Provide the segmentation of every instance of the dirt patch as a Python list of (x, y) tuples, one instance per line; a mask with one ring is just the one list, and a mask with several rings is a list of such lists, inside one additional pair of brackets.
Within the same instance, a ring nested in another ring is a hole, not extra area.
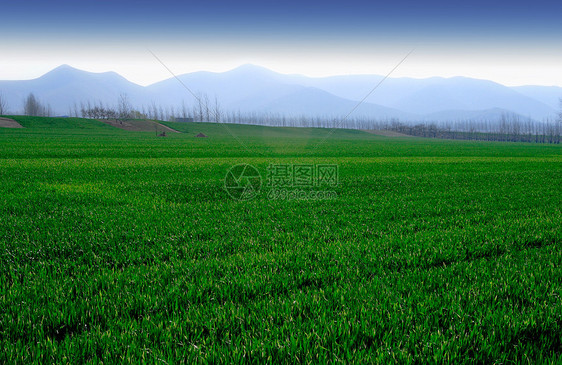
[(1, 118), (0, 116), (0, 127), (3, 128), (23, 128), (23, 126), (21, 125), (16, 121), (12, 119), (6, 118)]
[(125, 130), (130, 131), (155, 132), (162, 133), (160, 132), (182, 133), (178, 131), (154, 121), (148, 120), (132, 120), (128, 121), (108, 120), (99, 120), (102, 122), (111, 126)]
[(377, 135), (389, 137), (412, 137), (412, 136), (405, 134), (393, 131), (385, 130), (362, 130), (365, 132)]

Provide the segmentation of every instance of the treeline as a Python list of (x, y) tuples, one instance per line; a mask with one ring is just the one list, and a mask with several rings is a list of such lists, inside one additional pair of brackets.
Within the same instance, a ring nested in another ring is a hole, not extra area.
[(163, 107), (154, 103), (134, 110), (126, 94), (121, 94), (116, 107), (105, 106), (100, 102), (93, 104), (89, 102), (74, 106), (71, 111), (72, 116), (99, 119), (146, 119), (174, 121), (178, 118), (190, 118), (196, 122), (212, 122), (234, 124), (245, 124), (284, 127), (342, 128), (364, 130), (388, 130), (418, 137), (473, 140), (527, 142), (538, 143), (560, 143), (562, 139), (562, 101), (560, 114), (557, 119), (539, 122), (513, 114), (504, 113), (496, 120), (441, 122), (403, 122), (395, 118), (375, 119), (363, 116), (350, 117), (343, 119), (328, 115), (319, 116), (293, 115), (278, 113), (227, 111), (222, 108), (216, 97), (211, 99), (205, 94), (199, 94), (196, 103), (188, 107), (184, 101), (179, 107), (170, 106)]
[[(343, 119), (328, 115), (292, 115), (276, 113), (230, 111), (224, 110), (216, 97), (211, 99), (206, 93), (195, 94), (196, 102), (189, 106), (184, 102), (179, 106), (170, 106), (164, 107), (153, 102), (149, 105), (143, 105), (139, 108), (134, 108), (127, 94), (120, 94), (115, 105), (104, 104), (100, 102), (83, 102), (78, 105), (74, 104), (69, 110), (69, 116), (97, 119), (113, 119), (117, 120), (136, 119), (145, 119), (175, 121), (179, 118), (189, 118), (196, 122), (208, 122), (286, 127), (341, 128), (364, 130), (388, 130), (419, 137), (471, 140), (502, 141), (561, 144), (562, 136), (562, 98), (558, 118), (539, 122), (513, 114), (504, 113), (496, 120), (440, 122), (404, 122), (394, 118), (384, 119), (375, 119), (363, 116), (350, 117)], [(49, 104), (44, 104), (31, 93), (24, 99), (23, 110), (25, 115), (38, 116), (52, 116), (53, 112)], [(0, 92), (0, 115), (7, 114), (8, 105)]]
[[(80, 108), (75, 104), (69, 111), (69, 116), (80, 117), (94, 119), (131, 119), (144, 117), (138, 111), (134, 110), (126, 94), (121, 94), (118, 99), (117, 106), (105, 106), (100, 102), (93, 104), (90, 102), (80, 104)], [(49, 104), (45, 104), (38, 99), (32, 92), (23, 101), (23, 115), (49, 117), (54, 115), (53, 110)], [(2, 93), (0, 93), (0, 115), (4, 115), (8, 114), (8, 105), (6, 100)]]
[(117, 105), (115, 106), (104, 105), (102, 102), (94, 103), (89, 102), (85, 103), (80, 103), (80, 106), (74, 105), (69, 111), (70, 116), (94, 119), (113, 119), (117, 120), (138, 119), (142, 119), (146, 117), (133, 108), (131, 102), (126, 94), (121, 94), (118, 98)]
[(531, 119), (527, 119), (523, 120), (516, 115), (505, 114), (501, 116), (499, 121), (465, 121), (453, 123), (424, 123), (408, 124), (397, 121), (393, 121), (387, 129), (408, 135), (424, 137), (452, 139), (515, 142), (552, 143), (557, 144), (561, 143), (562, 137), (562, 111), (557, 120), (547, 120), (542, 122), (538, 122)]
[(200, 122), (222, 122), (221, 116), (225, 114), (222, 110), (216, 96), (212, 102), (206, 94), (199, 94), (199, 98), (197, 103), (189, 108), (183, 101), (180, 107), (170, 106), (164, 107), (153, 102), (149, 105), (143, 105), (139, 108), (134, 108), (131, 103), (127, 94), (120, 94), (116, 105), (108, 105), (100, 101), (92, 103), (90, 101), (72, 105), (69, 110), (69, 116), (97, 119), (147, 119), (167, 121), (174, 121), (178, 118), (191, 118), (195, 121)]

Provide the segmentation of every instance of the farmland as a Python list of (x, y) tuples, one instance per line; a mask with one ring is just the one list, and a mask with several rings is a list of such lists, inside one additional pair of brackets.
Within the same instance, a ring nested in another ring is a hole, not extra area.
[[(0, 363), (148, 362), (152, 363), (261, 362), (426, 363), (521, 363), (562, 362), (562, 146), (388, 137), (357, 131), (168, 122), (163, 124), (180, 132), (159, 139), (154, 133), (125, 131), (91, 119), (14, 117), (24, 128), (0, 130)], [(271, 200), (265, 193), (265, 176), (270, 164), (337, 165), (339, 170), (336, 200)], [(231, 166), (244, 163), (255, 167), (264, 177), (263, 191), (254, 200), (234, 201), (224, 189), (224, 177)], [(209, 138), (194, 138), (200, 131)]]

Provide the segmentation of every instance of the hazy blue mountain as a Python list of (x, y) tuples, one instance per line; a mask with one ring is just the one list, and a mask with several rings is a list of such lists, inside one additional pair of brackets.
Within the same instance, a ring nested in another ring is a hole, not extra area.
[(223, 73), (201, 72), (190, 73), (178, 76), (181, 83), (174, 77), (151, 85), (146, 88), (148, 92), (160, 101), (179, 105), (183, 101), (190, 104), (196, 103), (196, 98), (190, 93), (192, 92), (196, 95), (205, 94), (214, 102), (215, 95), (223, 108), (235, 110), (242, 109), (253, 109), (281, 97), (296, 92), (304, 87), (283, 82), (281, 75), (260, 67), (247, 65)]
[(552, 108), (558, 111), (561, 106), (560, 101), (562, 98), (562, 87), (552, 86), (520, 86), (518, 87), (511, 88), (522, 94), (532, 98), (543, 102)]
[(496, 108), (506, 109), (525, 116), (539, 119), (550, 115), (555, 111), (546, 104), (521, 94), (516, 91), (502, 85), (486, 80), (479, 80), (460, 77), (434, 80), (431, 84), (405, 97), (392, 106), (407, 111), (415, 110), (419, 113), (433, 113), (448, 109), (473, 110), (484, 110)]
[(376, 88), (366, 100), (368, 102), (387, 106), (391, 106), (395, 105), (406, 96), (416, 92), (426, 86), (426, 84), (435, 78), (420, 80), (409, 78), (389, 78), (380, 83), (385, 77), (378, 75), (361, 75), (335, 76), (319, 78), (311, 78), (295, 75), (288, 76), (294, 83), (306, 86), (315, 87), (333, 94), (340, 97), (352, 100), (361, 100), (376, 87)]
[[(379, 75), (357, 75), (314, 78), (298, 75), (286, 75), (277, 73), (262, 67), (245, 65), (223, 73), (197, 72), (177, 76), (181, 82), (173, 77), (145, 87), (132, 83), (114, 72), (94, 73), (78, 70), (64, 64), (37, 79), (20, 81), (0, 81), (0, 91), (7, 100), (10, 109), (14, 112), (21, 112), (24, 98), (32, 91), (41, 101), (50, 104), (57, 114), (67, 114), (71, 105), (86, 101), (115, 105), (120, 94), (127, 94), (132, 104), (139, 109), (154, 103), (165, 108), (173, 106), (178, 110), (184, 103), (189, 110), (198, 103), (191, 93), (207, 96), (210, 105), (214, 105), (216, 99), (224, 111), (283, 113), (287, 115), (319, 115), (337, 118), (343, 117), (384, 78)], [(562, 87), (525, 86), (512, 88), (489, 81), (461, 77), (449, 78), (434, 77), (425, 79), (401, 78), (388, 78), (373, 93), (350, 117), (366, 116), (379, 119), (396, 118), (413, 121), (424, 120), (454, 120), (496, 118), (503, 113), (512, 113), (539, 120), (556, 114), (558, 98), (562, 96)]]
[[(260, 107), (264, 111), (278, 113), (288, 113), (294, 116), (303, 115), (312, 115), (332, 117), (338, 119), (344, 118), (354, 109), (358, 102), (340, 98), (329, 93), (312, 87), (308, 87), (287, 95), (278, 98)], [(374, 115), (382, 119), (398, 118), (404, 120), (419, 120), (421, 116), (411, 113), (407, 113), (399, 110), (365, 102), (360, 105), (350, 116), (351, 118), (356, 117), (366, 117)]]
[[(447, 78), (434, 77), (425, 79), (401, 78), (388, 78), (378, 86), (366, 102), (380, 107), (372, 109), (375, 116), (381, 116), (374, 111), (384, 107), (403, 112), (393, 116), (409, 116), (430, 114), (445, 111), (489, 111), (495, 109), (502, 109), (522, 116), (540, 119), (555, 115), (556, 109), (552, 104), (543, 101), (538, 93), (539, 100), (516, 90), (491, 81), (461, 77)], [(324, 91), (342, 99), (356, 101), (363, 99), (384, 77), (379, 75), (359, 75), (312, 78), (299, 75), (282, 75), (261, 67), (250, 65), (245, 65), (225, 73), (193, 73), (178, 77), (193, 89), (205, 90), (210, 94), (215, 94), (226, 108), (235, 109), (271, 109), (278, 110), (283, 104), (277, 99), (290, 100), (292, 95), (304, 93), (300, 86)], [(149, 87), (161, 95), (168, 95), (168, 100), (173, 100), (180, 94), (186, 95), (185, 91), (181, 92), (177, 80), (169, 79)], [(310, 113), (317, 113), (319, 92), (313, 93), (309, 89), (308, 94), (316, 95), (310, 106)], [(295, 97), (295, 108), (302, 112), (307, 109), (303, 100)], [(339, 106), (334, 105), (335, 100), (326, 101), (326, 107), (337, 110)], [(341, 105), (350, 105), (340, 99)]]
[[(351, 111), (357, 102), (339, 97), (318, 88), (304, 86), (297, 83), (295, 79), (305, 79), (307, 78), (291, 75), (282, 75), (261, 67), (250, 65), (245, 65), (225, 73), (198, 72), (177, 76), (181, 83), (174, 78), (162, 81), (147, 87), (148, 91), (153, 95), (157, 95), (161, 102), (167, 101), (179, 105), (183, 100), (189, 104), (195, 103), (195, 99), (187, 88), (197, 95), (197, 90), (205, 93), (213, 104), (215, 96), (224, 110), (233, 110), (281, 113), (289, 115), (316, 115), (342, 117)], [(376, 116), (378, 118), (411, 118), (418, 117), (413, 113), (405, 113), (399, 110), (368, 103), (364, 103), (357, 111), (356, 115)]]
[(0, 81), (0, 91), (6, 99), (11, 112), (22, 112), (24, 99), (32, 92), (42, 102), (50, 105), (56, 114), (68, 114), (70, 108), (74, 103), (87, 102), (96, 102), (100, 101), (106, 104), (116, 104), (120, 93), (126, 93), (132, 101), (145, 101), (145, 92), (143, 87), (131, 82), (114, 72), (94, 73), (78, 70), (67, 65), (62, 65), (36, 79), (19, 81)]
[[(367, 101), (407, 112), (419, 114), (425, 114), (448, 110), (487, 110), (495, 108), (510, 110), (516, 113), (538, 119), (546, 118), (554, 113), (555, 109), (551, 102), (556, 91), (551, 89), (549, 93), (537, 93), (533, 96), (491, 81), (466, 78), (462, 77), (446, 78), (433, 77), (425, 79), (399, 78), (388, 78), (374, 91)], [(303, 85), (313, 86), (347, 99), (360, 100), (372, 90), (383, 78), (382, 76), (364, 75), (359, 76), (355, 75), (303, 80)]]

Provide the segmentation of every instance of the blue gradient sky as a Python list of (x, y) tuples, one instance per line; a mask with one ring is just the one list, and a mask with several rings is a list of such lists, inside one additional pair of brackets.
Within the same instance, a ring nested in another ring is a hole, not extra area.
[(392, 75), (397, 77), (464, 76), (489, 79), (508, 85), (536, 84), (562, 86), (562, 2), (494, 3), (488, 1), (458, 2), (452, 1), (332, 2), (322, 1), (182, 1), (54, 1), (15, 2), (2, 5), (2, 20), (0, 24), (0, 79), (23, 79), (37, 77), (62, 63), (90, 71), (116, 71), (132, 81), (145, 85), (170, 76), (146, 49), (151, 49), (178, 74), (201, 70), (224, 71), (245, 63), (255, 63), (283, 73), (299, 73), (312, 76), (361, 73), (385, 74), (414, 47), (416, 52)]

